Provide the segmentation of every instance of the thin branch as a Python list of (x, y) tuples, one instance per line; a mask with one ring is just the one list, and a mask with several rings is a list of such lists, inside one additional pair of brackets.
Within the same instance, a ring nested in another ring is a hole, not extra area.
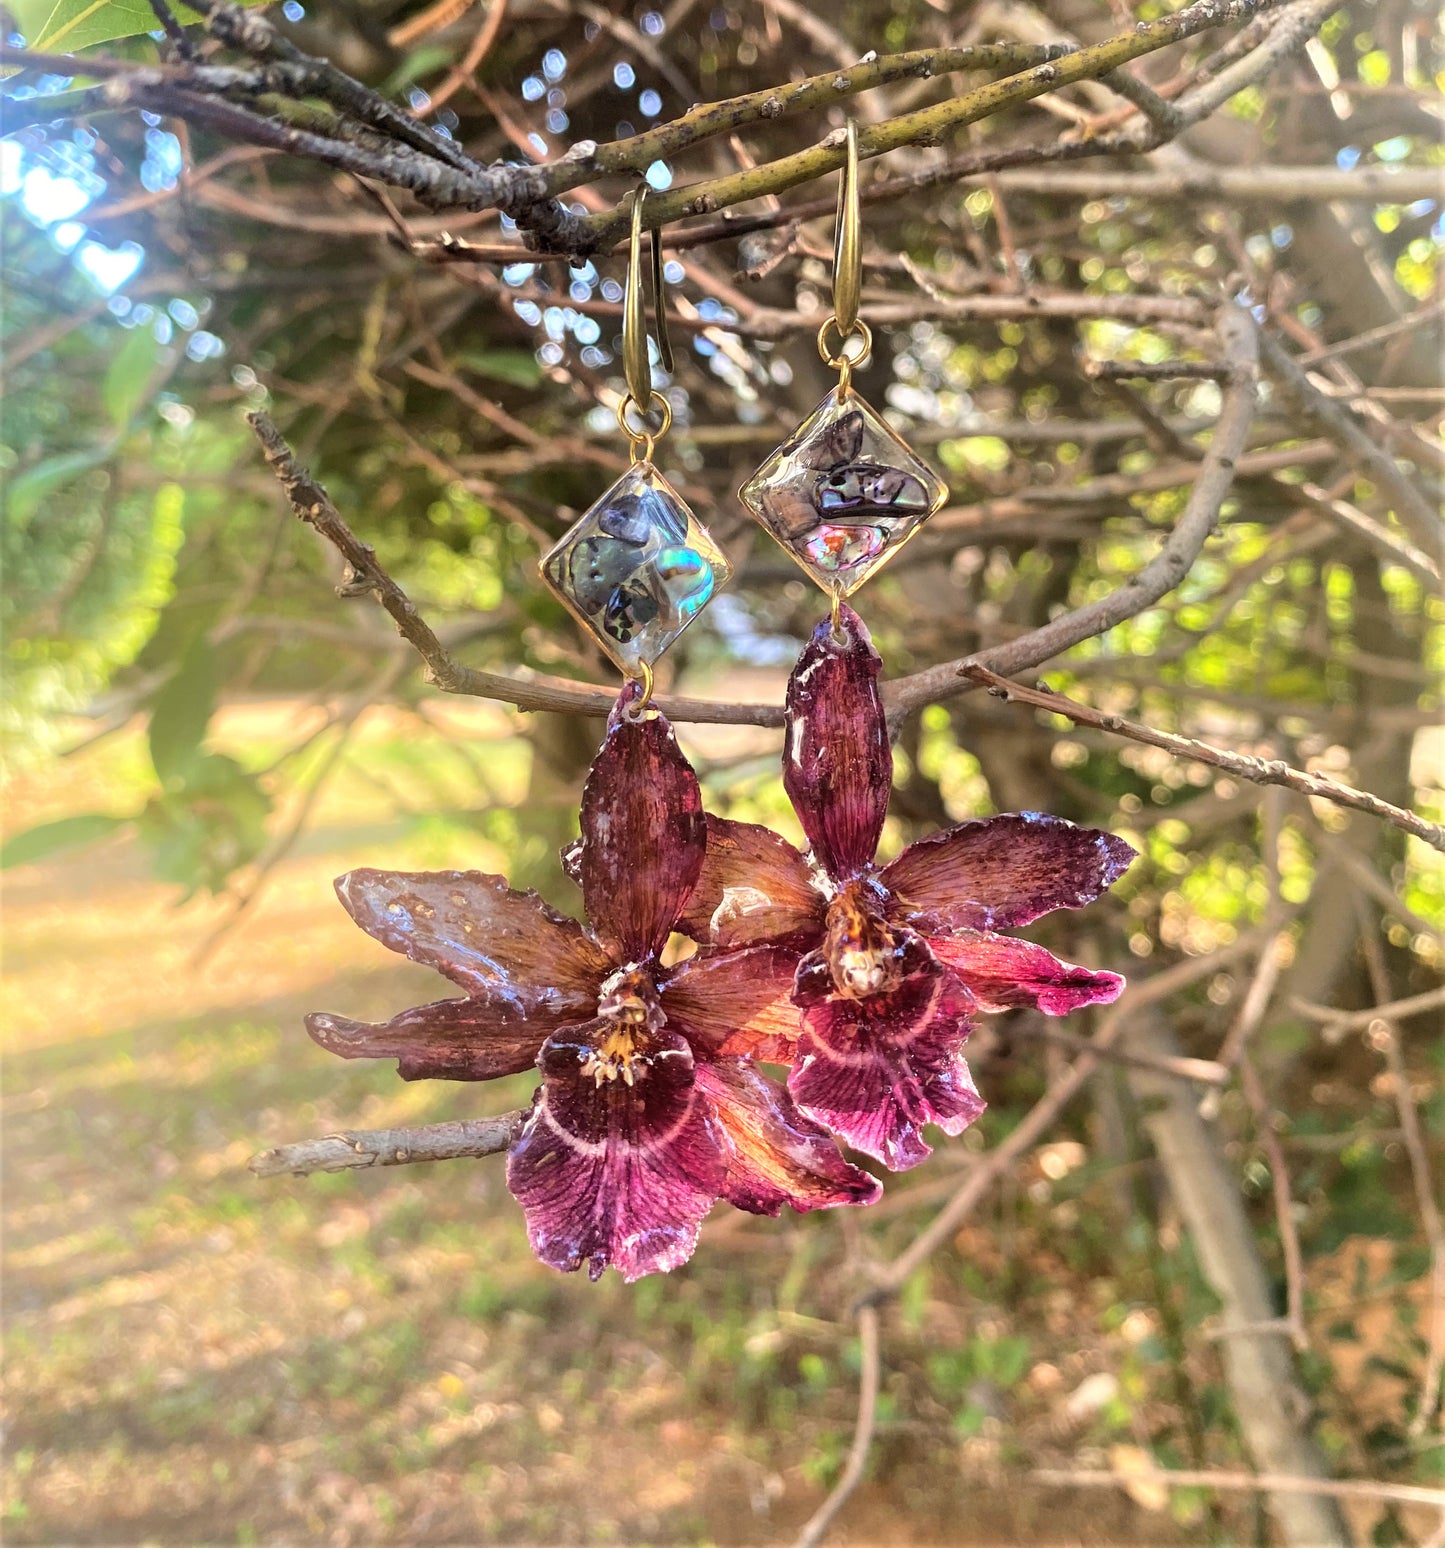
[(1292, 1007), (1299, 1013), (1327, 1025), (1330, 1032), (1341, 1034), (1367, 1027), (1376, 1020), (1399, 1021), (1445, 1006), (1445, 986), (1403, 999), (1357, 1011), (1350, 1012), (1296, 998), (1291, 1001)]
[[(1442, 1373), (1445, 1369), (1445, 1225), (1436, 1196), (1436, 1177), (1411, 1091), (1410, 1076), (1398, 1027), (1383, 1015), (1370, 1028), (1372, 1044), (1382, 1053), (1389, 1071), (1421, 1222), (1430, 1251), (1430, 1303), (1425, 1362), (1418, 1405), (1407, 1431), (1413, 1437), (1422, 1437), (1434, 1422), (1441, 1401)], [(1361, 942), (1375, 996), (1387, 1002), (1392, 991), (1388, 969), (1374, 922), (1358, 895), (1356, 900)]]
[(248, 1169), (259, 1176), (297, 1175), (493, 1155), (511, 1148), (527, 1115), (519, 1109), (493, 1118), (449, 1121), (420, 1127), (352, 1131), (348, 1130), (259, 1152), (248, 1161)]
[(1218, 769), (1255, 783), (1282, 787), (1373, 815), (1445, 852), (1445, 828), (1370, 794), (1322, 776), (1293, 768), (1280, 760), (1257, 758), (1220, 749), (1187, 737), (1161, 731), (1092, 708), (1045, 688), (1029, 688), (1007, 680), (974, 661), (963, 663), (960, 674), (986, 687), (996, 697), (1064, 716), (1074, 723), (1118, 735)]
[(1039, 1483), (1068, 1487), (1124, 1487), (1137, 1482), (1159, 1482), (1171, 1486), (1268, 1493), (1292, 1493), (1431, 1506), (1445, 1509), (1445, 1490), (1368, 1480), (1314, 1478), (1268, 1473), (1152, 1468), (1135, 1472), (1106, 1472), (1089, 1469), (1045, 1469), (1033, 1469), (1029, 1476)]
[(824, 1539), (832, 1523), (863, 1477), (874, 1434), (881, 1373), (879, 1311), (876, 1304), (864, 1304), (858, 1308), (857, 1319), (860, 1337), (860, 1390), (854, 1434), (844, 1469), (833, 1489), (804, 1527), (795, 1541), (794, 1548), (816, 1548)]

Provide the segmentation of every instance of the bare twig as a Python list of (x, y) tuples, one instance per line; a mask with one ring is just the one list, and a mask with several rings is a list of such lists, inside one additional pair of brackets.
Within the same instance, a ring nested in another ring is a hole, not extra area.
[(527, 1115), (520, 1110), (490, 1118), (449, 1121), (421, 1127), (344, 1131), (259, 1152), (248, 1161), (248, 1168), (258, 1176), (269, 1177), (290, 1173), (296, 1175), (492, 1155), (509, 1149)]
[(1399, 1021), (1445, 1006), (1445, 988), (1441, 988), (1359, 1011), (1342, 1011), (1337, 1008), (1319, 1005), (1297, 998), (1290, 1002), (1296, 1011), (1314, 1020), (1328, 1024), (1330, 1031), (1342, 1033), (1366, 1027), (1376, 1020)]
[(1138, 1481), (1160, 1482), (1172, 1486), (1269, 1493), (1294, 1493), (1344, 1499), (1374, 1500), (1445, 1508), (1445, 1490), (1370, 1480), (1312, 1478), (1287, 1474), (1153, 1468), (1148, 1471), (1117, 1473), (1086, 1469), (1034, 1469), (1029, 1476), (1039, 1482), (1063, 1487), (1122, 1486)]
[(860, 1338), (860, 1391), (853, 1439), (842, 1474), (823, 1503), (805, 1525), (795, 1541), (794, 1548), (815, 1548), (823, 1541), (830, 1526), (863, 1477), (874, 1433), (881, 1374), (879, 1311), (876, 1305), (864, 1304), (858, 1308), (857, 1319)]
[(1196, 740), (1161, 731), (1096, 710), (1046, 688), (1028, 688), (1009, 681), (974, 661), (963, 663), (959, 673), (987, 687), (994, 696), (1064, 716), (1075, 723), (1111, 733), (1203, 763), (1258, 784), (1279, 786), (1371, 814), (1445, 852), (1445, 828), (1373, 795), (1319, 775), (1299, 770), (1278, 760), (1257, 758), (1222, 750)]

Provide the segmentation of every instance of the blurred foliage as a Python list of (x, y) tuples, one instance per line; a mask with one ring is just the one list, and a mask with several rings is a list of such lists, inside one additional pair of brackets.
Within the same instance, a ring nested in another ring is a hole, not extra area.
[[(429, 692), (368, 599), (337, 600), (337, 564), (288, 513), (241, 416), (263, 405), (461, 660), (608, 683), (614, 674), (537, 581), (536, 557), (614, 475), (619, 259), (472, 269), (415, 261), (356, 185), (301, 161), (240, 154), (204, 131), (113, 113), (0, 141), (5, 303), (3, 721), (9, 770), (24, 790), (0, 862), (80, 876), (137, 843), (168, 897), (195, 899), (167, 930), (109, 915), (98, 1003), (66, 1006), (39, 949), (22, 1000), (36, 1009), (20, 1087), (54, 1085), (117, 1130), (142, 1194), (80, 1256), (127, 1265), (229, 1235), (253, 1314), (277, 1272), (294, 1295), (284, 1346), (236, 1373), (167, 1386), (150, 1351), (101, 1388), (142, 1448), (201, 1436), (216, 1454), (325, 1433), (319, 1469), (355, 1473), (378, 1542), (451, 1467), (507, 1531), (546, 1537), (577, 1520), (561, 1487), (526, 1517), (508, 1472), (559, 1446), (545, 1402), (565, 1400), (605, 1484), (633, 1384), (681, 1419), (706, 1410), (765, 1501), (773, 1468), (832, 1483), (848, 1447), (853, 1368), (839, 1342), (838, 1245), (821, 1221), (746, 1228), (765, 1272), (719, 1248), (670, 1281), (580, 1288), (535, 1271), (516, 1220), (478, 1170), (456, 1194), (387, 1177), (317, 1179), (306, 1195), (225, 1188), (171, 1157), (254, 1143), (258, 1128), (467, 1115), (476, 1092), (398, 1090), (390, 1071), (307, 1063), (270, 1015), (195, 1024), (137, 1001), (270, 880), (312, 930), (332, 872), (360, 859), (492, 869), (569, 902), (555, 851), (569, 836), (596, 725), (455, 708)], [(1286, 931), (1284, 978), (1254, 1042), (1287, 1145), (1317, 1334), (1306, 1372), (1340, 1471), (1428, 1480), (1439, 1456), (1406, 1435), (1425, 1341), (1415, 1301), (1422, 1247), (1392, 1092), (1367, 1036), (1326, 1041), (1290, 1002), (1374, 1003), (1353, 910), (1363, 898), (1401, 995), (1438, 983), (1445, 877), (1437, 855), (1385, 828), (974, 696), (932, 706), (901, 730), (887, 852), (934, 824), (994, 810), (1039, 806), (1128, 835), (1143, 856), (1108, 902), (1040, 933), (1061, 954), (1141, 973), (1210, 954), (1263, 923)], [(1217, 1308), (1187, 1242), (1157, 1198), (1122, 1076), (1065, 1121), (1000, 1203), (908, 1284), (900, 1304), (873, 1476), (914, 1501), (960, 1461), (983, 1477), (1072, 1448), (1142, 1447), (1170, 1466), (1241, 1465), (1241, 1440), (1205, 1327)], [(1219, 391), (1198, 379), (1102, 388), (1080, 360), (1198, 361), (1210, 346), (1190, 329), (1035, 318), (919, 322), (883, 331), (860, 385), (949, 476), (958, 525), (925, 535), (859, 600), (892, 676), (965, 655), (1111, 591), (1149, 559), (1180, 512)], [(1163, 603), (1050, 665), (1049, 682), (1108, 711), (1323, 770), (1442, 819), (1439, 715), (1445, 608), (1297, 494), (1305, 479), (1399, 533), (1389, 502), (1346, 458), (1316, 449), (1307, 462), (1241, 477), (1201, 562)], [(1296, 354), (1343, 343), (1418, 305), (1420, 327), (1343, 357), (1331, 390), (1380, 383), (1372, 435), (1437, 447), (1439, 207), (1099, 196), (1014, 191), (999, 185), (925, 191), (868, 212), (869, 299), (1041, 287), (1103, 296), (1244, 294)], [(837, 27), (850, 57), (953, 40), (947, 8), (850, 3), (804, 34), (760, 4), (694, 10), (683, 26), (640, 4), (596, 18), (519, 5), (478, 72), (491, 104), (463, 89), (433, 105), (484, 9), (409, 43), (387, 39), (420, 5), (368, 3), (295, 17), (295, 38), (431, 117), (484, 160), (551, 154), (839, 62), (826, 30)], [(699, 327), (681, 331), (664, 465), (736, 561), (740, 578), (684, 639), (668, 668), (686, 689), (770, 701), (821, 603), (743, 521), (732, 491), (829, 385), (808, 338), (750, 339), (746, 307), (825, 307), (827, 221), (756, 286), (737, 281), (734, 244), (687, 251), (669, 277)], [(1438, 165), (1439, 34), (1423, 4), (1341, 7), (1304, 54), (1189, 138), (1191, 156), (1236, 167)], [(13, 1465), (35, 1500), (55, 1438), (42, 1397), (128, 1349), (104, 1320), (15, 1344), (29, 1429)], [(768, 735), (695, 733), (709, 806), (798, 836)], [(977, 1039), (994, 1144), (1047, 1085), (1050, 1050), (1015, 1016)], [(1231, 959), (1168, 1002), (1181, 1050), (1214, 1058), (1254, 972)], [(1282, 1277), (1266, 1153), (1245, 1103), (1231, 1089), (1218, 1120), (1273, 1275)], [(1139, 1541), (1247, 1541), (1251, 1508), (1178, 1490)], [(944, 1146), (913, 1201), (873, 1224), (880, 1253), (901, 1247), (957, 1163)], [(1445, 1054), (1410, 1045), (1413, 1090), (1434, 1145), (1445, 1139)], [(1265, 390), (1251, 450), (1308, 451), (1317, 435)], [(43, 1042), (64, 1016), (141, 1027), (107, 1052)], [(758, 159), (813, 142), (832, 120), (821, 114), (744, 134)], [(515, 1426), (482, 1461), (458, 1417), (491, 1403)], [(652, 173), (659, 181), (707, 176), (732, 153), (709, 149)], [(1049, 4), (1046, 25), (1093, 38), (1116, 22)], [(33, 1115), (37, 1145), (78, 1145), (55, 1103)], [(160, 1118), (134, 1063), (150, 1059), (180, 1092)], [(458, 236), (512, 242), (510, 222), (462, 215)], [(491, 1340), (455, 1374), (435, 1351), (467, 1338)], [(1019, 128), (1014, 114), (958, 141), (984, 150)], [(264, 948), (282, 962), (310, 947), (279, 928)], [(1380, 1512), (1376, 1540), (1408, 1541), (1400, 1520)], [(112, 51), (152, 59), (155, 41), (134, 35)], [(233, 1337), (223, 1302), (197, 1316)], [(45, 32), (47, 5), (11, 14)], [(576, 1365), (588, 1339), (609, 1369)], [(341, 1297), (363, 1320), (338, 1334)]]

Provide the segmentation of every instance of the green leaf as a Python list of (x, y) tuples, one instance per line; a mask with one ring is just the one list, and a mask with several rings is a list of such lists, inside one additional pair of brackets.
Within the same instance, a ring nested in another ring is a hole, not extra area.
[[(30, 47), (38, 50), (70, 52), (114, 39), (142, 35), (160, 29), (156, 14), (146, 0), (56, 0), (48, 8), (31, 0), (23, 0), (17, 12), (17, 22)], [(179, 21), (187, 25), (201, 19), (183, 5), (177, 4), (173, 8)], [(243, 4), (264, 4), (266, 0), (242, 0)]]
[(520, 387), (534, 387), (540, 384), (542, 377), (541, 367), (532, 352), (516, 349), (504, 349), (491, 351), (469, 352), (456, 357), (455, 363), (476, 375)]
[(17, 531), (27, 527), (44, 499), (73, 479), (106, 461), (113, 451), (109, 443), (60, 454), (44, 459), (21, 472), (9, 482), (6, 500), (7, 517)]
[(110, 835), (130, 822), (129, 818), (97, 812), (80, 814), (41, 824), (11, 836), (0, 845), (0, 869), (35, 863), (67, 849), (97, 841)]
[(117, 430), (126, 429), (143, 400), (158, 361), (159, 349), (151, 328), (138, 326), (129, 330), (107, 369), (102, 388), (104, 406)]
[(219, 678), (219, 662), (208, 640), (203, 635), (195, 641), (156, 698), (149, 728), (149, 747), (153, 765), (162, 784), (172, 788), (183, 785), (200, 758), (205, 733), (215, 707)]
[(381, 94), (389, 97), (399, 94), (421, 77), (440, 69), (454, 60), (456, 51), (450, 46), (432, 43), (423, 45), (407, 54), (395, 71), (389, 76), (380, 88)]

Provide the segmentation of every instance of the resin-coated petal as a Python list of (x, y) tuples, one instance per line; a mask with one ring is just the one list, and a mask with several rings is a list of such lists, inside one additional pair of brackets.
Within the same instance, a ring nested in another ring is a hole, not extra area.
[(815, 936), (822, 928), (824, 904), (803, 857), (790, 843), (766, 827), (707, 815), (707, 850), (700, 878), (677, 927), (698, 940), (729, 948), (785, 938)]
[(1081, 827), (1052, 815), (1025, 811), (966, 822), (913, 843), (882, 871), (880, 879), (896, 896), (892, 917), (905, 919), (927, 934), (958, 928), (986, 930), (1019, 927), (1054, 909), (1081, 907), (1093, 901), (1123, 873), (1137, 853), (1125, 841), (1100, 830)]
[(764, 1077), (750, 1063), (730, 1059), (697, 1064), (697, 1085), (712, 1101), (719, 1121), (732, 1146), (725, 1197), (737, 1207), (752, 1213), (777, 1216), (785, 1203), (800, 1212), (841, 1205), (874, 1203), (883, 1190), (876, 1178), (846, 1161), (827, 1132), (800, 1114), (785, 1089)]
[(704, 860), (706, 829), (698, 780), (678, 746), (669, 722), (660, 715), (638, 721), (627, 717), (637, 695), (636, 684), (627, 685), (609, 720), (606, 738), (593, 763), (583, 791), (581, 817), (582, 841), (578, 869), (587, 913), (595, 934), (618, 964), (648, 960), (660, 952), (694, 888)]
[(851, 1145), (896, 1170), (910, 1169), (931, 1154), (919, 1131), (932, 1122), (949, 1134), (958, 1134), (978, 1117), (984, 1108), (960, 1051), (970, 1029), (973, 1000), (953, 973), (934, 958), (922, 940), (912, 935), (905, 940), (906, 971), (896, 990), (860, 999), (836, 995), (823, 953), (804, 959), (799, 968), (796, 997), (803, 1011), (802, 1032), (788, 1086), (800, 1110)]
[[(544, 1044), (538, 1063), (544, 1076), (532, 1112), (507, 1160), (507, 1185), (524, 1210), (532, 1249), (544, 1263), (571, 1272), (586, 1264), (594, 1280), (611, 1264), (628, 1280), (679, 1266), (692, 1255), (702, 1220), (727, 1186), (727, 1146), (707, 1100), (695, 1085), (692, 1055), (683, 1037), (668, 1030), (622, 1030), (611, 1017), (557, 1032)], [(619, 1036), (632, 1042), (619, 1064), (615, 1051)]]
[(877, 679), (881, 664), (864, 623), (845, 605), (839, 614), (840, 637), (835, 637), (831, 619), (821, 619), (795, 665), (787, 690), (783, 782), (818, 862), (837, 883), (858, 875), (873, 862), (884, 821), (892, 777), (892, 754)]
[(533, 1065), (542, 1042), (558, 1026), (576, 1019), (575, 1012), (558, 1020), (539, 1013), (522, 1018), (511, 1016), (484, 998), (446, 1000), (409, 1009), (383, 1023), (372, 1024), (326, 1013), (309, 1014), (304, 1022), (312, 1039), (328, 1051), (346, 1058), (396, 1058), (402, 1079), (486, 1080), (516, 1073)]
[(977, 1001), (980, 1010), (992, 1013), (1022, 1007), (1034, 1008), (1048, 1015), (1065, 1015), (1086, 1005), (1109, 1003), (1117, 999), (1126, 984), (1124, 978), (1110, 971), (1089, 969), (1062, 961), (1041, 946), (1019, 938), (983, 932), (959, 931), (946, 936), (929, 936), (928, 942), (935, 955), (955, 972)]
[(575, 922), (553, 911), (534, 893), (511, 890), (502, 877), (476, 872), (399, 873), (360, 868), (338, 878), (334, 886), (345, 909), (363, 930), (391, 949), (434, 968), (473, 995), (486, 998), (500, 1015), (517, 1022), (540, 1014), (545, 1031), (593, 1014), (596, 984), (609, 969), (609, 962)]
[(799, 1030), (799, 1014), (791, 999), (798, 958), (798, 951), (777, 945), (763, 945), (727, 952), (702, 950), (660, 976), (661, 1003), (669, 1025), (682, 1032), (701, 1057), (744, 1056), (779, 1062), (790, 1062)]

